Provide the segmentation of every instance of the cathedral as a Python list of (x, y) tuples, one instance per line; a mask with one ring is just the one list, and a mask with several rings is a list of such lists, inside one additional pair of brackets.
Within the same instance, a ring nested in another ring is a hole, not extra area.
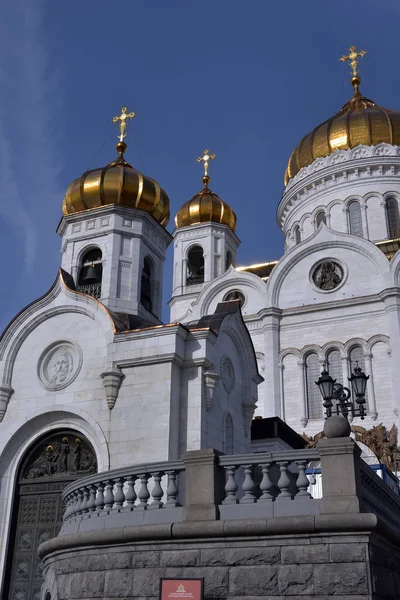
[[(339, 111), (302, 138), (288, 160), (282, 197), (277, 208), (277, 219), (286, 243), (282, 259), (248, 266), (237, 266), (238, 237), (235, 210), (211, 189), (210, 169), (215, 156), (207, 149), (199, 160), (204, 167), (203, 188), (178, 210), (172, 235), (167, 229), (170, 215), (168, 195), (155, 180), (139, 172), (127, 162), (125, 137), (131, 113), (125, 107), (114, 120), (120, 129), (116, 159), (106, 166), (82, 173), (66, 190), (58, 232), (61, 238), (61, 267), (51, 289), (17, 314), (0, 337), (0, 563), (4, 600), (41, 599), (42, 567), (35, 548), (58, 533), (64, 510), (60, 492), (78, 477), (134, 464), (178, 460), (187, 450), (215, 449), (226, 454), (251, 453), (251, 424), (254, 417), (279, 417), (297, 432), (313, 437), (324, 429), (322, 398), (315, 383), (324, 367), (343, 386), (358, 365), (368, 376), (365, 420), (353, 419), (368, 430), (378, 424), (398, 427), (400, 334), (400, 113), (384, 108), (362, 95), (357, 67), (358, 54), (353, 47), (345, 58), (352, 66), (352, 95)], [(161, 322), (164, 259), (170, 244), (173, 252), (173, 287), (168, 325)]]

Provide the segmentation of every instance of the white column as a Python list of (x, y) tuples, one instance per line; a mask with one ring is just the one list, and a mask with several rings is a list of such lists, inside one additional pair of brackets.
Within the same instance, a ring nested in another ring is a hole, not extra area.
[(362, 224), (364, 236), (364, 238), (369, 239), (369, 232), (367, 215), (367, 211), (368, 207), (367, 204), (362, 204), (361, 207)]
[(343, 207), (342, 210), (344, 214), (345, 220), (345, 231), (346, 233), (350, 233), (349, 220), (348, 216), (349, 212), (349, 210), (347, 207)]
[(296, 362), (300, 369), (300, 393), (301, 403), (300, 410), (301, 408), (300, 418), (300, 422), (303, 427), (306, 427), (308, 421), (307, 398), (306, 394), (305, 373), (305, 368), (304, 361), (300, 360), (300, 361)]
[(371, 419), (375, 421), (378, 415), (376, 407), (376, 403), (374, 387), (373, 379), (372, 360), (372, 355), (369, 351), (364, 353), (366, 375), (369, 375), (369, 378), (367, 382), (368, 402), (368, 412)]
[(400, 310), (400, 298), (397, 291), (391, 296), (384, 299), (388, 325), (388, 330), (390, 333), (391, 355), (392, 392), (393, 396), (393, 403), (396, 414), (400, 407), (399, 395), (400, 385), (400, 371), (399, 367), (400, 363), (400, 326), (399, 322)]
[(279, 362), (278, 364), (280, 377), (280, 415), (279, 415), (282, 420), (285, 421), (285, 408), (284, 387), (284, 371), (285, 367), (283, 363)]
[(279, 361), (280, 341), (280, 317), (281, 311), (277, 309), (271, 308), (264, 320), (263, 326), (265, 355), (265, 365), (268, 365), (268, 393), (265, 393), (264, 404), (264, 416), (267, 417), (279, 415), (281, 407), (281, 399), (280, 384), (279, 369), (278, 365)]
[[(348, 387), (349, 388), (351, 384), (350, 383), (348, 379), (349, 378), (351, 374), (349, 360), (347, 356), (342, 356), (341, 358), (342, 362), (342, 366), (343, 382), (340, 383), (342, 383), (344, 387)], [(349, 411), (348, 417), (348, 421), (351, 423), (354, 419), (353, 414)]]

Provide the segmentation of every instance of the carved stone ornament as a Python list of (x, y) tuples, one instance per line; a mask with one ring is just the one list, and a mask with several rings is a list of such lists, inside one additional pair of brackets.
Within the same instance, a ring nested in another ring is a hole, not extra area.
[(251, 427), (255, 409), (255, 403), (251, 404), (243, 404), (242, 407), (242, 411), (244, 422), (245, 437), (249, 437), (251, 431)]
[(83, 361), (82, 352), (79, 346), (68, 341), (58, 341), (46, 348), (40, 357), (38, 364), (38, 376), (44, 388), (51, 391), (57, 391), (65, 388), (73, 382), (79, 374)]
[(203, 374), (204, 380), (204, 393), (206, 410), (209, 411), (212, 407), (214, 392), (220, 377), (217, 373), (211, 372), (207, 372)]
[(103, 381), (103, 386), (106, 392), (107, 405), (110, 410), (114, 407), (116, 402), (121, 384), (125, 376), (122, 372), (118, 367), (112, 367), (100, 375)]
[(221, 361), (220, 367), (220, 371), (223, 385), (229, 394), (234, 388), (235, 384), (235, 375), (234, 368), (232, 362), (228, 357), (224, 357)]
[(34, 453), (30, 458), (24, 468), (22, 479), (27, 480), (35, 480), (43, 478), (50, 478), (65, 477), (65, 475), (88, 475), (97, 472), (97, 466), (96, 457), (90, 445), (82, 438), (73, 435), (59, 434), (54, 434), (51, 440), (39, 446), (35, 449)]
[(312, 278), (314, 283), (317, 288), (323, 291), (329, 291), (333, 290), (339, 286), (343, 279), (343, 270), (341, 266), (337, 263), (333, 261), (327, 261), (323, 262), (316, 267), (313, 273)]
[(9, 385), (7, 384), (3, 384), (0, 388), (0, 422), (2, 421), (6, 412), (10, 398), (14, 392), (13, 388)]

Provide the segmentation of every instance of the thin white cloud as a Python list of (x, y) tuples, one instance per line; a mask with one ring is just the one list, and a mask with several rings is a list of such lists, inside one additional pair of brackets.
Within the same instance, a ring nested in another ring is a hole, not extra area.
[(49, 203), (59, 201), (62, 196), (58, 183), (60, 168), (55, 149), (54, 119), (61, 110), (61, 97), (54, 72), (49, 70), (49, 51), (46, 45), (46, 31), (44, 25), (46, 2), (42, 0), (19, 0), (11, 3), (1, 3), (0, 8), (0, 80), (2, 92), (0, 102), (0, 215), (15, 229), (15, 233), (23, 238), (24, 245), (25, 269), (33, 264), (37, 250), (39, 235), (37, 225), (41, 221), (35, 216), (46, 210)]

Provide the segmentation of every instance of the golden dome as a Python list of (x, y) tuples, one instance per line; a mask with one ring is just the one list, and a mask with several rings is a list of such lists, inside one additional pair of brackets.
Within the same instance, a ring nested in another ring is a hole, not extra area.
[(210, 179), (207, 175), (203, 177), (204, 188), (191, 199), (182, 206), (175, 217), (175, 224), (177, 228), (208, 222), (213, 222), (227, 225), (232, 231), (236, 231), (236, 215), (230, 206), (222, 200), (207, 187)]
[(80, 177), (72, 182), (67, 189), (63, 204), (63, 214), (69, 215), (107, 205), (116, 204), (145, 211), (164, 227), (168, 224), (170, 214), (169, 207), (169, 199), (166, 193), (156, 181), (142, 174), (125, 161), (124, 155), (127, 145), (121, 140), (117, 145), (119, 155), (117, 159), (105, 167), (87, 171)]
[(354, 76), (351, 81), (355, 91), (352, 97), (342, 108), (338, 113), (317, 127), (310, 133), (304, 137), (290, 156), (284, 179), (285, 184), (298, 173), (301, 168), (309, 165), (317, 158), (325, 157), (338, 150), (348, 150), (361, 144), (369, 146), (384, 142), (394, 145), (400, 145), (400, 113), (380, 107), (374, 102), (363, 96), (359, 91), (360, 77)]

